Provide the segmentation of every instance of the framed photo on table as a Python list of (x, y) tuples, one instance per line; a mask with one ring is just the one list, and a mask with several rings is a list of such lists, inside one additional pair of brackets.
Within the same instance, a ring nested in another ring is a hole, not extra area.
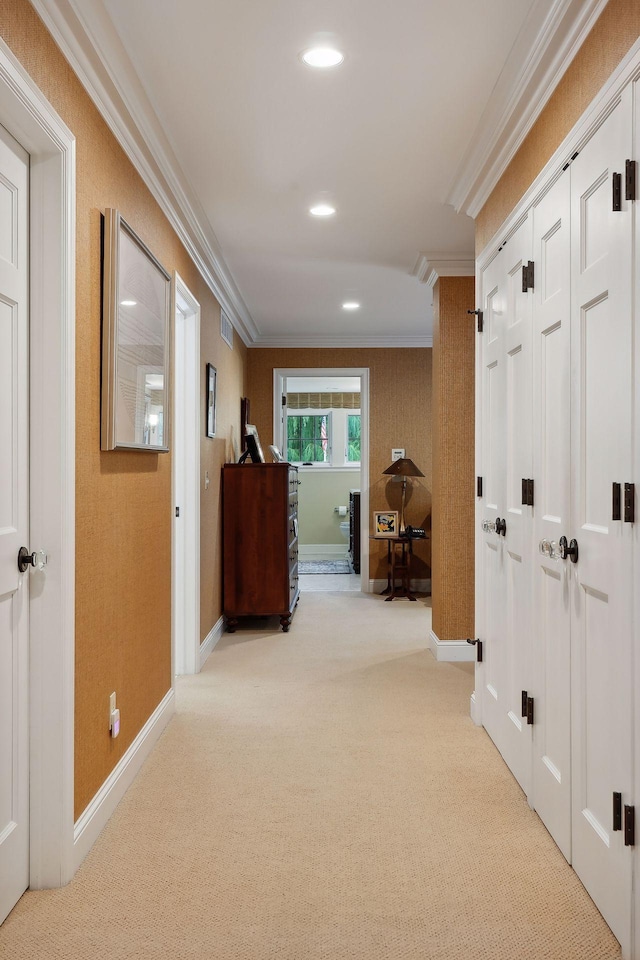
[(207, 363), (206, 368), (206, 410), (207, 414), (206, 423), (206, 434), (209, 439), (215, 437), (216, 425), (216, 392), (217, 370), (211, 363)]
[(375, 537), (397, 537), (399, 532), (398, 511), (373, 511), (373, 525)]

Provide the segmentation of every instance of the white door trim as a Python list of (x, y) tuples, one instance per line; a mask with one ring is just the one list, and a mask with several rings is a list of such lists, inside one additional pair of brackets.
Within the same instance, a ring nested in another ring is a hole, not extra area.
[[(172, 634), (172, 679), (177, 674), (194, 674), (200, 671), (200, 433), (201, 426), (200, 306), (178, 273), (174, 272), (173, 295), (173, 315), (175, 319), (178, 310), (185, 317), (180, 346), (177, 342), (178, 328), (176, 323), (176, 348), (174, 352), (174, 368), (180, 356), (182, 365), (184, 390), (181, 397), (174, 393), (174, 447), (172, 462), (173, 507), (180, 506), (181, 516), (172, 520), (172, 590), (173, 598)], [(181, 504), (176, 500), (177, 472), (181, 467), (183, 471), (184, 490)], [(182, 523), (182, 557), (177, 555), (176, 523)], [(175, 450), (178, 429), (183, 433), (180, 442), (182, 453), (181, 464)], [(181, 603), (176, 602), (178, 590), (181, 595)], [(178, 623), (177, 610), (181, 612)]]
[(280, 435), (281, 400), (284, 380), (289, 377), (361, 377), (361, 450), (362, 454), (360, 479), (361, 499), (361, 591), (370, 592), (371, 588), (369, 580), (369, 552), (368, 548), (369, 532), (369, 368), (326, 368), (274, 368), (273, 387), (273, 443), (280, 444), (277, 439)]
[(75, 517), (75, 139), (5, 44), (0, 39), (0, 121), (30, 154), (31, 284), (31, 323), (30, 549), (46, 549), (49, 560), (42, 590), (32, 590), (30, 608), (30, 888), (61, 886), (73, 876), (74, 809), (73, 804), (74, 765)]

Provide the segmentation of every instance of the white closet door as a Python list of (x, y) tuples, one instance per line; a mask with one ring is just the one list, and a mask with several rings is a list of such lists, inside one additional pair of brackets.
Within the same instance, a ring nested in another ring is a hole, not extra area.
[[(483, 643), (483, 661), (476, 669), (476, 690), (480, 695), (483, 725), (499, 748), (502, 707), (506, 683), (504, 577), (504, 539), (495, 532), (495, 518), (504, 516), (505, 490), (505, 448), (506, 426), (505, 389), (505, 327), (507, 296), (503, 255), (499, 252), (483, 271), (481, 282), (481, 303), (484, 316), (484, 328), (478, 342), (479, 356), (478, 366), (480, 411), (480, 467), (483, 479), (483, 501), (476, 515), (478, 526), (477, 615), (478, 635)], [(481, 528), (482, 523), (492, 526), (488, 531)]]
[(28, 618), (29, 574), (18, 573), (17, 559), (19, 547), (28, 546), (28, 396), (28, 155), (0, 126), (0, 923), (4, 919), (29, 884), (29, 818), (28, 689)]
[(523, 505), (522, 479), (532, 479), (531, 388), (532, 290), (523, 291), (523, 266), (527, 265), (532, 255), (531, 215), (529, 215), (509, 238), (502, 251), (507, 314), (504, 319), (504, 349), (506, 421), (505, 428), (505, 471), (504, 506), (500, 515), (506, 520), (506, 533), (503, 539), (503, 583), (493, 602), (505, 606), (505, 670), (502, 693), (499, 747), (508, 765), (525, 792), (529, 793), (531, 778), (531, 728), (522, 714), (522, 691), (526, 688), (530, 671), (531, 617), (531, 507)]
[(574, 867), (625, 950), (629, 948), (632, 858), (621, 833), (612, 830), (612, 792), (621, 792), (623, 803), (633, 803), (631, 630), (632, 626), (631, 525), (612, 518), (612, 483), (630, 481), (632, 465), (632, 240), (633, 204), (623, 199), (621, 212), (612, 211), (612, 173), (624, 170), (625, 160), (631, 157), (631, 87), (571, 166), (572, 270), (571, 350), (572, 414), (572, 525), (563, 532), (579, 544), (578, 564), (566, 563), (571, 585), (572, 627), (572, 842)]
[(530, 509), (522, 504), (522, 479), (531, 477), (532, 462), (531, 439), (528, 427), (531, 415), (531, 293), (522, 290), (522, 268), (531, 257), (531, 219), (527, 216), (483, 274), (484, 331), (482, 335), (482, 415), (484, 506), (480, 517), (493, 525), (498, 517), (507, 524), (504, 536), (492, 530), (481, 532), (482, 602), (484, 625), (481, 635), (483, 642), (482, 688), (483, 724), (525, 791), (529, 790), (531, 769), (530, 730), (522, 716), (522, 695), (530, 665)]
[[(536, 205), (533, 212), (535, 279), (533, 326), (533, 418), (535, 497), (533, 546), (534, 645), (531, 695), (535, 698), (535, 720), (533, 731), (533, 786), (530, 801), (567, 859), (571, 858), (570, 606), (567, 562), (558, 558), (558, 542), (570, 527), (570, 176), (566, 171)], [(549, 555), (547, 544), (553, 544), (553, 555)]]

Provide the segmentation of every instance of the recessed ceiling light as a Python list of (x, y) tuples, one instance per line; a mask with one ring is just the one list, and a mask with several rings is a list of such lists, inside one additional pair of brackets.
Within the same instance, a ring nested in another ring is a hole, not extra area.
[(303, 62), (310, 66), (318, 68), (327, 68), (339, 65), (344, 61), (344, 56), (341, 52), (334, 48), (326, 47), (314, 47), (305, 51), (300, 55)]
[(133, 300), (124, 300), (120, 302), (121, 307), (122, 306), (131, 307), (137, 305), (137, 301)]
[(323, 204), (318, 204), (310, 208), (309, 213), (316, 217), (326, 217), (334, 215), (336, 211), (335, 207), (331, 206), (332, 205), (321, 203)]
[(352, 311), (360, 309), (361, 304), (357, 302), (353, 301), (349, 301), (342, 304), (342, 308), (345, 310)]

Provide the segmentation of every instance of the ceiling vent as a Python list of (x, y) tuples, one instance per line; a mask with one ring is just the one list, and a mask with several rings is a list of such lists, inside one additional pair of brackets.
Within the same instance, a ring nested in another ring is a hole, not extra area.
[(228, 345), (233, 350), (233, 338), (234, 332), (232, 323), (228, 316), (222, 308), (221, 311), (221, 334), (222, 338)]

